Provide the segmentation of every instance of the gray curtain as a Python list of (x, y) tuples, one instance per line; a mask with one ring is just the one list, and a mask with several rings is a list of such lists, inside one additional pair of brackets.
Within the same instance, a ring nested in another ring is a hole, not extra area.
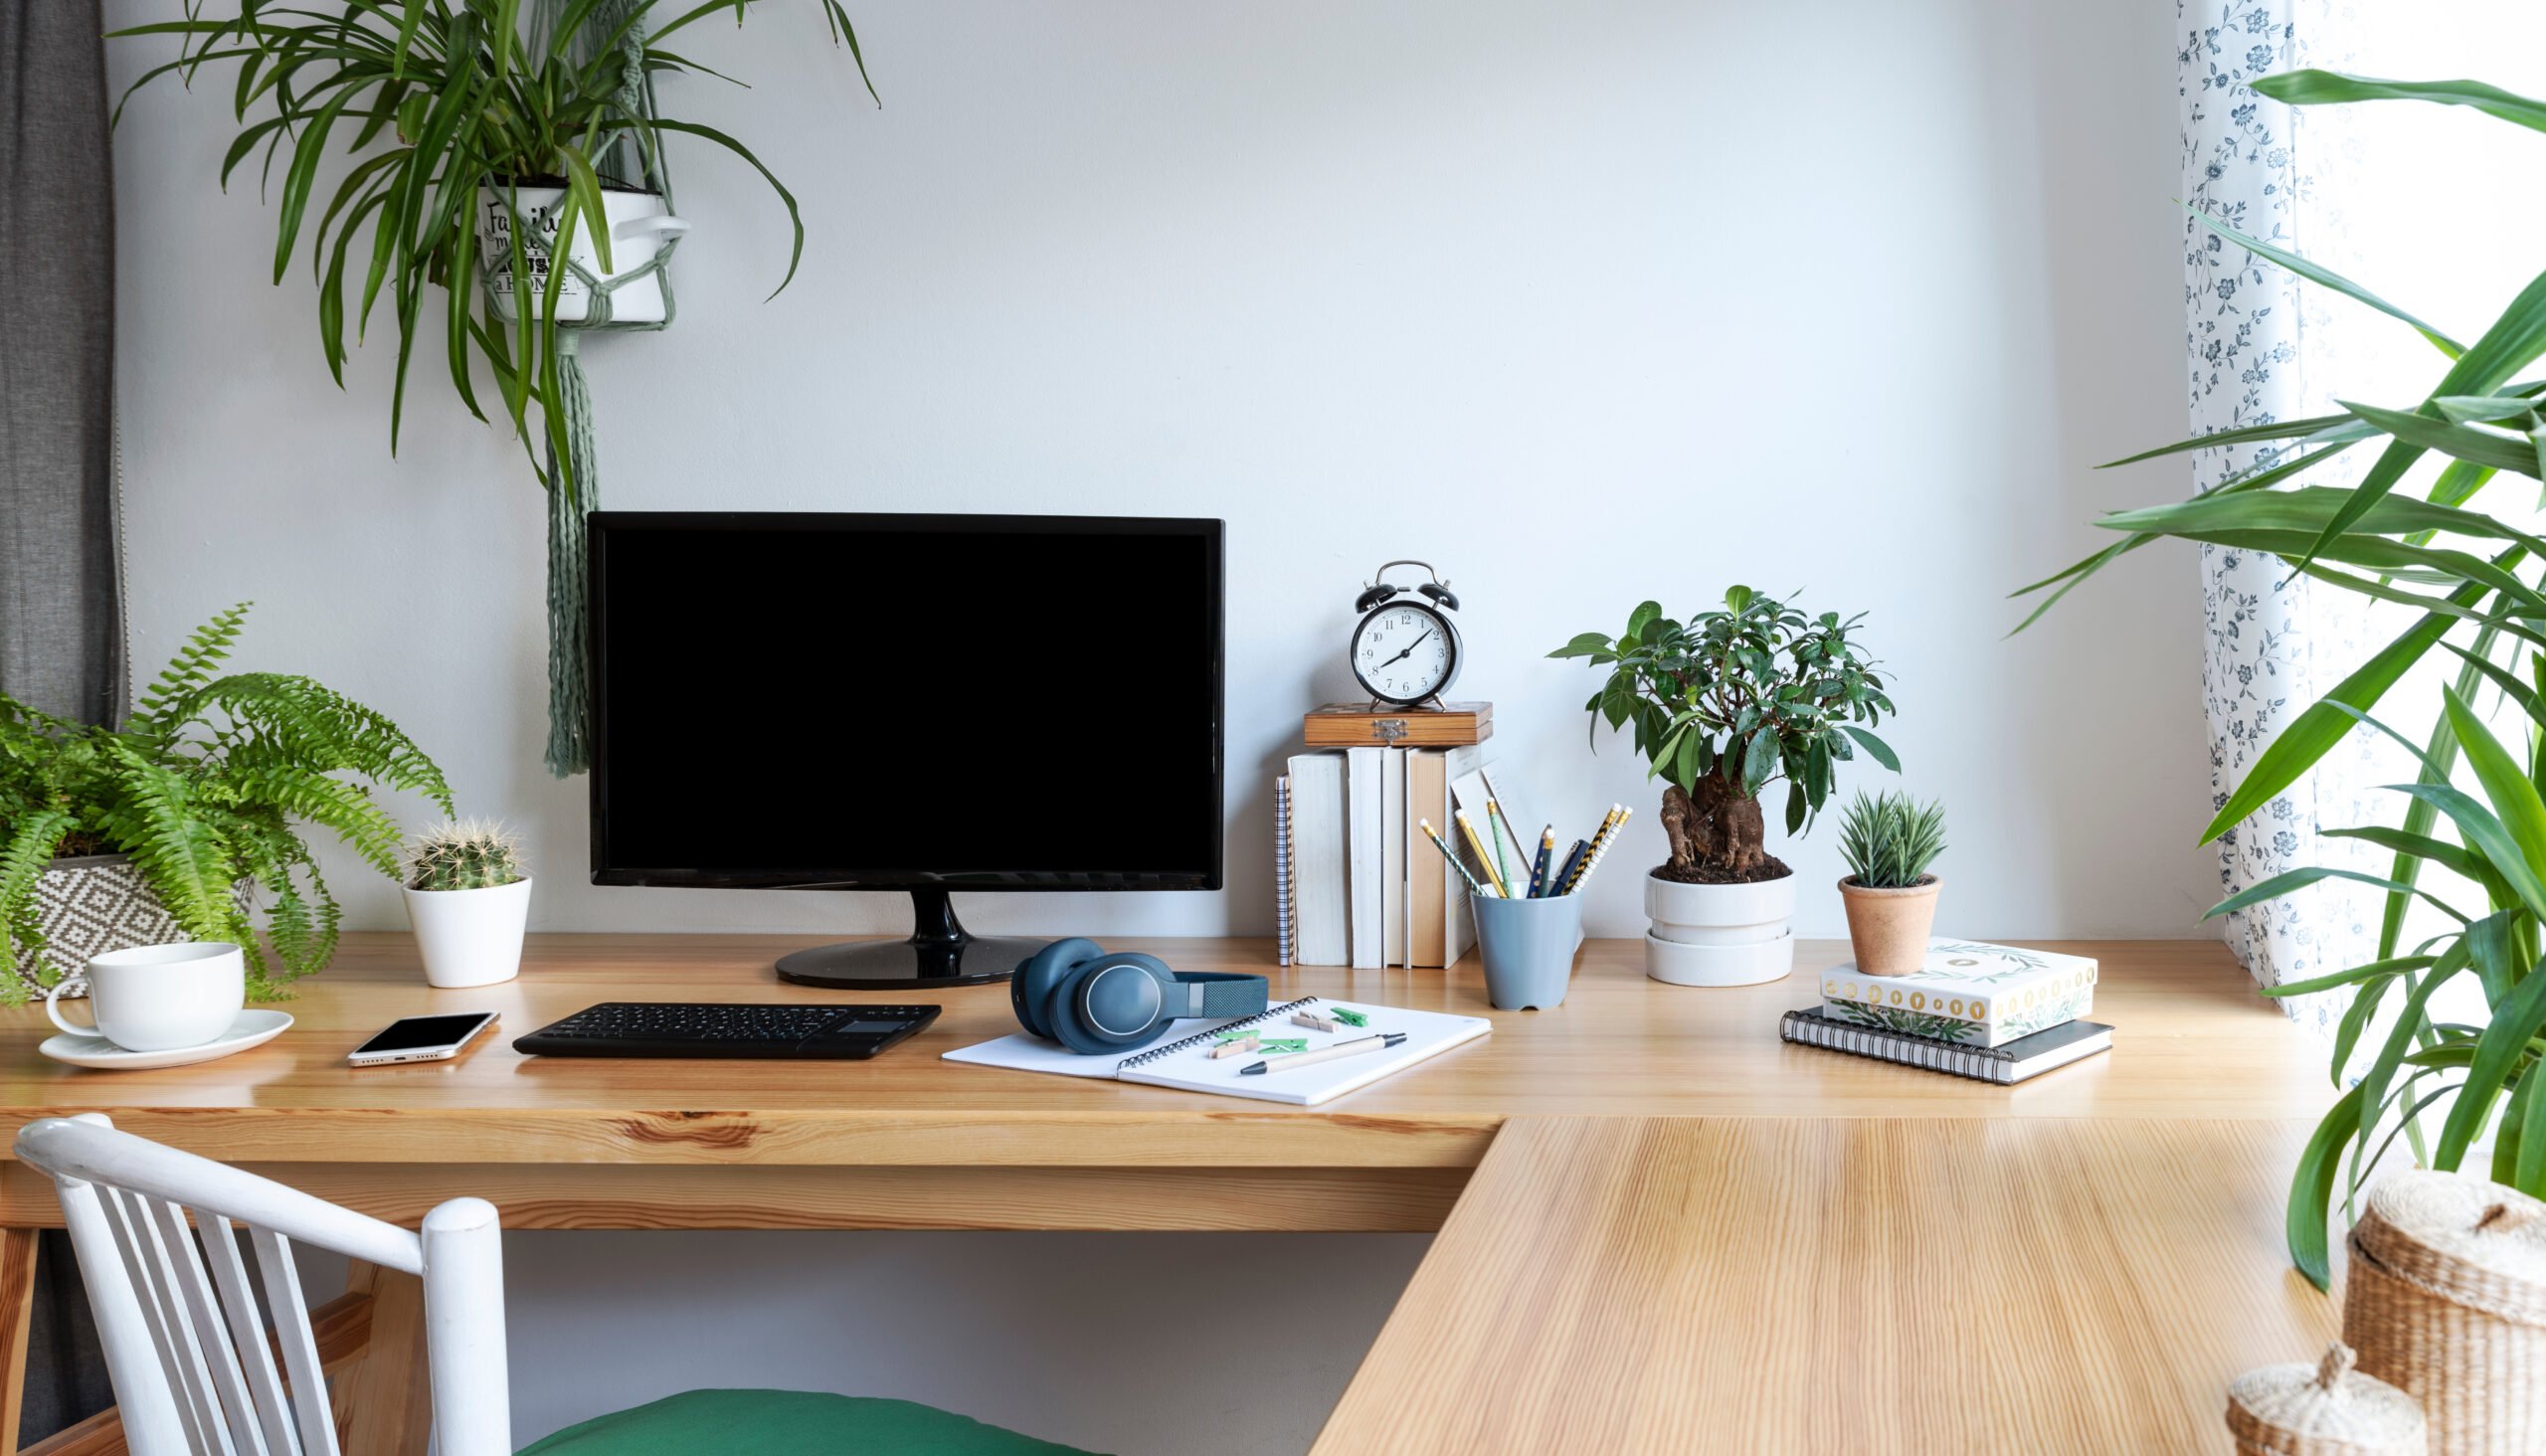
[(111, 370), (114, 268), (112, 191), (98, 0), (0, 3), (0, 690), (46, 712), (87, 721), (108, 721), (119, 715), (124, 679), (115, 555)]
[[(99, 0), (0, 0), (0, 691), (52, 714), (87, 721), (113, 721), (122, 713), (124, 674), (117, 572), (111, 413), (114, 262), (111, 177)], [(20, 1440), (39, 1439), (112, 1403), (68, 1239), (58, 1232), (45, 1234), (39, 1255)]]

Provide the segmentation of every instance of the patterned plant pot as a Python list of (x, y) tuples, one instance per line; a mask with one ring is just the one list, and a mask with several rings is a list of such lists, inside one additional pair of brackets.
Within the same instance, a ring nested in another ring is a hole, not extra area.
[[(46, 943), (41, 952), (18, 950), (11, 971), (22, 985), (40, 995), (60, 978), (78, 976), (91, 958), (113, 950), (191, 940), (141, 873), (124, 854), (56, 858), (37, 883), (37, 919)], [(233, 891), (243, 911), (252, 905), (253, 881), (240, 879)], [(86, 995), (85, 985), (64, 993), (67, 997)]]

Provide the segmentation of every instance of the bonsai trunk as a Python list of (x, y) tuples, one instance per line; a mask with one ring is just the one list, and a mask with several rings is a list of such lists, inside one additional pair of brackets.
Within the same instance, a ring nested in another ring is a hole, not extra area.
[(1682, 883), (1747, 883), (1784, 877), (1792, 871), (1764, 848), (1764, 818), (1757, 798), (1742, 793), (1738, 783), (1718, 773), (1700, 779), (1691, 793), (1673, 785), (1666, 789), (1660, 818), (1670, 844), (1670, 859), (1654, 873)]

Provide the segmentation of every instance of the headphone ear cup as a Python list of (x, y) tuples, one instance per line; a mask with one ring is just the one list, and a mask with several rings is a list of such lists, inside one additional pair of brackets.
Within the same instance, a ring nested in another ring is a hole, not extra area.
[(1075, 967), (1105, 954), (1101, 946), (1087, 938), (1066, 938), (1048, 943), (1019, 966), (1010, 979), (1011, 1006), (1021, 1026), (1030, 1034), (1050, 1039), (1056, 1036), (1046, 1011), (1054, 987)]
[[(1173, 972), (1155, 957), (1137, 953), (1116, 953), (1080, 962), (1055, 986), (1043, 1012), (1057, 1039), (1077, 1053), (1092, 1055), (1124, 1053), (1157, 1040), (1171, 1022), (1169, 995), (1175, 985)], [(1127, 971), (1146, 977), (1152, 985), (1144, 998), (1139, 980), (1112, 974)], [(1091, 998), (1101, 999), (1101, 1003), (1091, 1007)], [(1146, 1001), (1146, 1016), (1137, 1008)]]

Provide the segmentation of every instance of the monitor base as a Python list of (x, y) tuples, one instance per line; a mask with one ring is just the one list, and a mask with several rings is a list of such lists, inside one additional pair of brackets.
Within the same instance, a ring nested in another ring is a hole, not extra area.
[(792, 953), (775, 962), (778, 979), (794, 984), (833, 989), (909, 992), (935, 988), (995, 983), (1008, 979), (1021, 962), (1050, 942), (1043, 938), (971, 936), (955, 918), (948, 893), (941, 890), (913, 890), (915, 933), (907, 940), (836, 943)]

